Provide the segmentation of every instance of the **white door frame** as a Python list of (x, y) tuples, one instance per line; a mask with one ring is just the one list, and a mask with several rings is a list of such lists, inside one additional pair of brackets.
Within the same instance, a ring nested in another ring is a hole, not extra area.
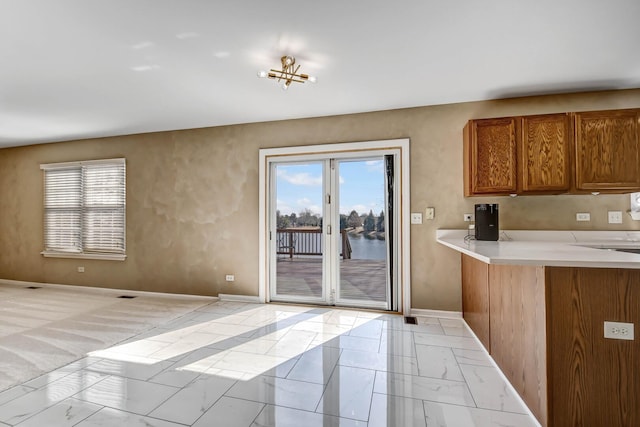
[(398, 287), (401, 294), (398, 306), (398, 312), (407, 314), (411, 313), (410, 264), (410, 179), (409, 138), (399, 139), (303, 146), (260, 149), (259, 156), (259, 286), (258, 298), (260, 302), (265, 303), (269, 301), (269, 277), (268, 273), (269, 265), (268, 237), (269, 229), (268, 201), (269, 173), (268, 162), (274, 158), (279, 158), (283, 161), (295, 160), (295, 156), (314, 154), (324, 155), (328, 157), (339, 158), (341, 153), (350, 156), (359, 151), (392, 150), (400, 150), (400, 166), (396, 176), (399, 181), (398, 189), (400, 197), (398, 221), (398, 255), (400, 266)]

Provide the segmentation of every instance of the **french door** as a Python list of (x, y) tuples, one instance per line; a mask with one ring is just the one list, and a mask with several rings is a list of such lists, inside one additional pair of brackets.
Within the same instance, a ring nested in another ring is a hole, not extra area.
[(396, 172), (400, 158), (395, 150), (373, 150), (345, 153), (315, 154), (275, 157), (267, 161), (268, 175), (268, 266), (269, 300), (274, 301), (296, 302), (383, 309), (398, 311), (398, 299), (398, 199)]

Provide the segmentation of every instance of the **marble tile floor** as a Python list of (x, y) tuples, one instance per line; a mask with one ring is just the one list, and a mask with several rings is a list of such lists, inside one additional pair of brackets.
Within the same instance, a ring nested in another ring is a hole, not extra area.
[(129, 292), (112, 289), (84, 288), (69, 286), (55, 286), (39, 285), (31, 288), (25, 283), (0, 280), (0, 391), (21, 383), (75, 361), (85, 356), (87, 352), (111, 346), (156, 326), (182, 317), (211, 302), (213, 298), (162, 294), (142, 293), (132, 299), (118, 297), (124, 295), (131, 296)]
[(198, 308), (168, 323), (158, 322), (157, 326), (109, 348), (90, 352), (80, 359), (0, 393), (0, 426), (39, 427), (78, 426), (219, 427), (316, 427), (388, 426), (399, 427), (441, 427), (538, 426), (461, 320), (420, 317), (417, 325), (405, 324), (403, 316), (364, 311), (271, 304), (262, 305), (231, 302), (214, 302)]

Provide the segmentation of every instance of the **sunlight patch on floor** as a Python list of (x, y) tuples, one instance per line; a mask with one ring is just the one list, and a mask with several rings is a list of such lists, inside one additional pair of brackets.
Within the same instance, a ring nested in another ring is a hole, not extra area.
[(173, 330), (153, 334), (102, 350), (92, 352), (87, 355), (93, 357), (149, 365), (177, 358), (200, 349), (211, 349), (212, 354), (179, 368), (181, 370), (203, 373), (237, 379), (247, 380), (264, 373), (290, 360), (298, 357), (306, 351), (324, 344), (330, 340), (350, 332), (353, 328), (361, 326), (378, 317), (378, 314), (362, 318), (357, 317), (357, 313), (334, 311), (317, 313), (315, 308), (293, 309), (291, 311), (276, 309), (265, 311), (264, 307), (256, 307), (243, 312), (221, 315)]

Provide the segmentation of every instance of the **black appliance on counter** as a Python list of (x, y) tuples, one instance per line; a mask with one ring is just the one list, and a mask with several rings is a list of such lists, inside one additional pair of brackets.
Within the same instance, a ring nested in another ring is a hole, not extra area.
[(475, 204), (475, 239), (485, 241), (497, 241), (499, 238), (499, 221), (498, 204)]

